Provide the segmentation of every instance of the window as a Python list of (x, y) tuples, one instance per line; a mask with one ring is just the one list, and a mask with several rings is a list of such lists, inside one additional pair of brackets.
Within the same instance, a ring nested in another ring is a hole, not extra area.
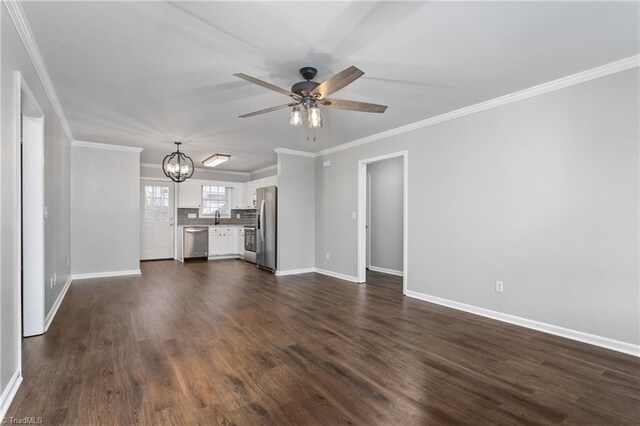
[(229, 217), (230, 213), (229, 207), (230, 203), (230, 195), (231, 189), (223, 186), (216, 186), (202, 185), (202, 210), (201, 214), (204, 216), (214, 216), (216, 211), (219, 211), (221, 216)]
[(144, 190), (144, 222), (168, 222), (171, 214), (169, 207), (169, 187), (165, 186), (149, 186), (145, 185)]

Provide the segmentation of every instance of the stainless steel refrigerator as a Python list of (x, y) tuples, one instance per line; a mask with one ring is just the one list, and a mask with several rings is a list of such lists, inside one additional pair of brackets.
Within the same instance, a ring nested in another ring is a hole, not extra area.
[(256, 196), (257, 218), (256, 235), (256, 265), (261, 268), (275, 272), (276, 268), (277, 232), (277, 186), (269, 186), (256, 189)]

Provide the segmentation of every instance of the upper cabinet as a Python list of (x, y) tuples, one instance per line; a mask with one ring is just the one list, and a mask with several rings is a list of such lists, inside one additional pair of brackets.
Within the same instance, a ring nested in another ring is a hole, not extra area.
[(179, 208), (202, 208), (202, 185), (217, 186), (223, 186), (227, 188), (231, 188), (230, 197), (230, 203), (229, 207), (232, 209), (244, 207), (244, 197), (245, 184), (240, 182), (231, 182), (215, 181), (195, 179), (188, 179), (184, 182), (178, 184), (178, 194), (177, 199)]
[(230, 209), (255, 208), (254, 201), (257, 188), (276, 185), (277, 187), (277, 176), (271, 176), (243, 183), (237, 182), (230, 182), (214, 181), (195, 179), (189, 179), (184, 182), (177, 185), (178, 189), (177, 194), (177, 204), (179, 208), (201, 208), (202, 200), (202, 185), (224, 186), (228, 188), (232, 188), (230, 196)]
[(201, 192), (201, 186), (203, 181), (190, 179), (188, 179), (184, 182), (178, 184), (178, 208), (200, 208), (202, 199)]
[(277, 175), (272, 176), (250, 181), (245, 184), (245, 192), (244, 196), (246, 208), (255, 208), (255, 199), (256, 191), (258, 188), (270, 186), (277, 186)]

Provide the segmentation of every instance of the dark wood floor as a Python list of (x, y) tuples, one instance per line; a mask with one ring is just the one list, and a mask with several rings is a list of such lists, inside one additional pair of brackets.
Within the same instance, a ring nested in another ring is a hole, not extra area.
[(7, 416), (42, 416), (46, 424), (258, 424), (538, 424), (637, 424), (640, 414), (640, 370), (639, 359), (401, 296), (400, 278), (371, 273), (366, 287), (314, 274), (278, 278), (237, 260), (183, 264), (171, 261), (142, 263), (143, 277), (74, 281), (47, 335), (24, 340), (24, 381)]

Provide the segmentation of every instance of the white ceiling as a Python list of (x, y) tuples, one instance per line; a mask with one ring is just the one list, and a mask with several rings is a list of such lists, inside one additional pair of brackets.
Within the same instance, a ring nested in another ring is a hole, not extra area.
[[(221, 169), (240, 171), (254, 170), (275, 163), (275, 146), (314, 152), (634, 55), (639, 54), (639, 3), (587, 2), (380, 3), (364, 2), (218, 2), (26, 2), (22, 3), (75, 138), (81, 140), (143, 147), (142, 162), (158, 163), (173, 147), (172, 140), (184, 140), (183, 150), (197, 162), (216, 152), (233, 155)], [(353, 64), (366, 74), (334, 97), (390, 105), (383, 115), (323, 109), (325, 127), (317, 132), (317, 142), (306, 142), (305, 129), (288, 126), (288, 109), (246, 119), (236, 118), (241, 114), (288, 102), (288, 98), (236, 78), (231, 74), (242, 72), (287, 88), (300, 79), (297, 69), (306, 65), (317, 67), (319, 82)]]

